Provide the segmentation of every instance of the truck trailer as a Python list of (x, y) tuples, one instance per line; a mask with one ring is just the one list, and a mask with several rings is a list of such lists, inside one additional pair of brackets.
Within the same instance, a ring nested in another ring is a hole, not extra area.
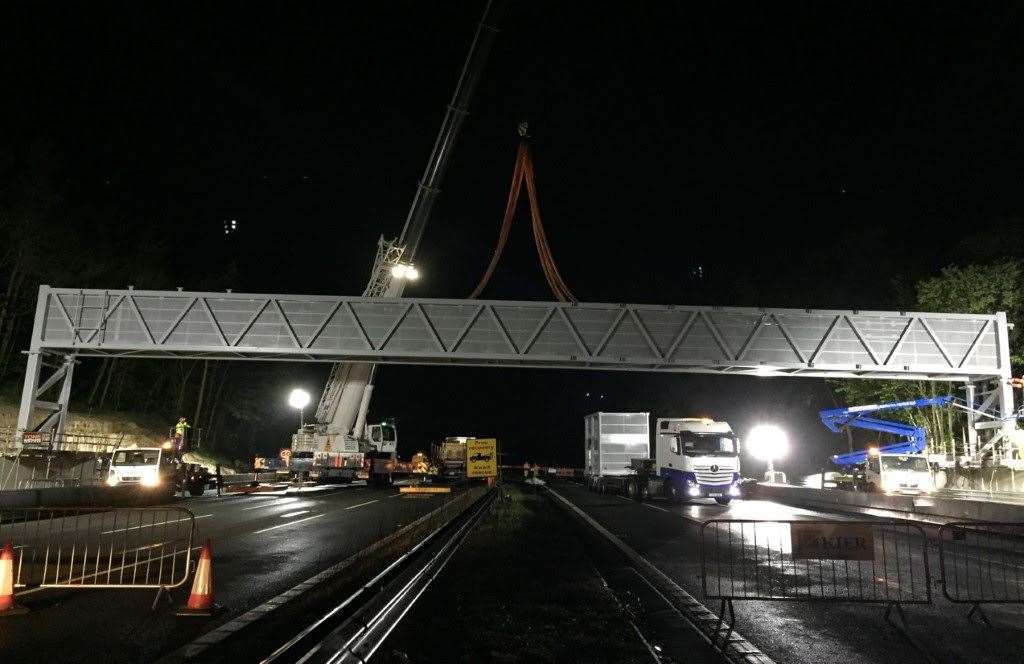
[(728, 504), (732, 498), (740, 495), (739, 483), (740, 477), (739, 441), (728, 423), (705, 418), (660, 418), (656, 420), (653, 458), (650, 453), (649, 413), (598, 413), (589, 414), (585, 419), (585, 483), (594, 491), (622, 493), (639, 500), (657, 497), (676, 503), (698, 498), (712, 498), (720, 504)]

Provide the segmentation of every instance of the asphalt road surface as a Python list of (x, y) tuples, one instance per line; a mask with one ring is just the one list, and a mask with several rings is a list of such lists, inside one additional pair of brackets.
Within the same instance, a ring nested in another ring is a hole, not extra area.
[[(985, 610), (992, 622), (992, 628), (967, 620), (968, 605), (949, 603), (936, 585), (933, 589), (933, 605), (906, 605), (905, 611), (909, 625), (909, 640), (883, 620), (884, 604), (816, 603), (793, 601), (735, 601), (738, 631), (777, 662), (816, 664), (831, 662), (878, 664), (898, 661), (910, 664), (921, 662), (1009, 663), (1022, 661), (1024, 650), (1024, 622), (1020, 605), (986, 605)], [(718, 600), (705, 600), (702, 594), (699, 544), (699, 525), (710, 519), (802, 520), (829, 519), (851, 520), (855, 517), (792, 507), (769, 501), (736, 499), (728, 507), (710, 503), (675, 505), (664, 502), (637, 503), (620, 496), (591, 493), (583, 485), (557, 481), (551, 487), (572, 501), (714, 611), (719, 611)], [(940, 578), (935, 548), (931, 545), (929, 555), (933, 580)], [(1024, 560), (1006, 561), (1000, 557), (999, 564), (1009, 564), (1024, 577)], [(914, 565), (923, 565), (920, 555), (914, 555)]]
[(18, 594), (18, 602), (31, 610), (27, 615), (0, 618), (0, 651), (3, 661), (118, 662), (151, 661), (193, 639), (201, 633), (273, 597), (432, 510), (454, 494), (400, 494), (397, 488), (381, 489), (354, 484), (345, 486), (308, 487), (295, 491), (218, 497), (209, 492), (203, 496), (174, 503), (193, 511), (197, 528), (196, 545), (212, 537), (215, 598), (227, 610), (213, 619), (174, 617), (174, 610), (187, 600), (189, 584), (174, 592), (171, 603), (161, 602), (151, 611), (155, 590), (39, 590)]

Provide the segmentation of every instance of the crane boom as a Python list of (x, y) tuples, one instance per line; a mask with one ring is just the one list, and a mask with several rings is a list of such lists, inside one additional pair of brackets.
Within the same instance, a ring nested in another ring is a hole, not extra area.
[[(400, 236), (390, 241), (381, 236), (369, 281), (363, 294), (370, 297), (401, 297), (406, 281), (393, 278), (392, 269), (400, 263), (412, 263), (438, 194), (455, 144), (498, 28), (495, 27), (496, 18), (505, 4), (504, 0), (487, 0), (453, 94), (422, 176), (419, 181)], [(346, 435), (361, 436), (373, 388), (374, 364), (337, 363), (333, 366), (315, 414), (316, 426), (331, 436)]]
[[(839, 433), (846, 427), (851, 427), (893, 434), (904, 437), (904, 441), (878, 448), (879, 453), (906, 454), (914, 454), (922, 452), (926, 447), (926, 433), (924, 428), (909, 424), (873, 418), (865, 415), (884, 411), (947, 405), (953, 401), (953, 396), (928, 397), (898, 402), (821, 410), (819, 414), (822, 423), (833, 432)], [(832, 456), (835, 464), (843, 466), (859, 464), (867, 460), (869, 452), (867, 450)]]

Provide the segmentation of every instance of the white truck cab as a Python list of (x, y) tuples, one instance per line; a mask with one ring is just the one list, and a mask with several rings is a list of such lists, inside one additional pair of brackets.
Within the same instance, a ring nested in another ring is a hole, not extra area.
[(173, 483), (174, 467), (173, 462), (169, 460), (171, 455), (159, 447), (146, 447), (144, 448), (129, 448), (116, 450), (112, 453), (106, 482), (107, 486), (118, 486), (123, 484), (138, 485), (149, 488), (155, 488), (167, 483), (170, 479)]
[(866, 482), (876, 490), (894, 494), (915, 495), (930, 493), (935, 490), (934, 478), (926, 454), (894, 454), (885, 452), (877, 454), (873, 453), (869, 454), (864, 470)]
[(658, 418), (656, 424), (655, 447), (656, 472), (666, 484), (667, 494), (676, 501), (686, 498), (711, 497), (724, 505), (739, 494), (738, 484), (740, 476), (739, 441), (728, 423), (705, 418)]

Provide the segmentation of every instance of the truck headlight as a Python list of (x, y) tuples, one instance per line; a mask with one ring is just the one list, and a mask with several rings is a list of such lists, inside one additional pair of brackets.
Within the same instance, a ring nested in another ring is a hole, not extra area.
[(730, 497), (736, 497), (740, 496), (740, 490), (738, 485), (734, 484), (730, 486), (728, 493)]
[(142, 476), (140, 480), (141, 485), (147, 487), (155, 487), (160, 484), (160, 480), (159, 475), (154, 473), (155, 474), (147, 474)]
[(116, 474), (109, 474), (106, 480), (107, 485), (112, 487), (118, 485), (120, 481)]
[(696, 497), (700, 496), (700, 489), (698, 485), (691, 485), (687, 490), (688, 495), (692, 497)]

